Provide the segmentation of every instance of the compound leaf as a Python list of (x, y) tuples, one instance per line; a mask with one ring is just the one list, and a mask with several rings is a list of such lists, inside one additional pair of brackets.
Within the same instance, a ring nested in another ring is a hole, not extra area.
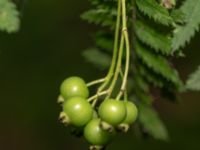
[(169, 13), (167, 9), (157, 3), (156, 0), (136, 0), (136, 3), (140, 11), (143, 12), (143, 13), (151, 18), (152, 18), (157, 22), (162, 24), (165, 25), (169, 26), (170, 25), (173, 23), (173, 20)]
[(177, 25), (176, 29), (174, 31), (174, 35), (172, 43), (173, 51), (179, 50), (179, 49), (183, 47), (189, 42), (190, 42), (191, 38), (195, 35), (195, 32), (199, 30), (200, 20), (199, 13), (200, 15), (200, 0), (186, 0), (185, 2), (180, 9), (181, 9), (182, 13), (183, 11), (185, 15), (185, 19), (186, 23), (185, 25)]

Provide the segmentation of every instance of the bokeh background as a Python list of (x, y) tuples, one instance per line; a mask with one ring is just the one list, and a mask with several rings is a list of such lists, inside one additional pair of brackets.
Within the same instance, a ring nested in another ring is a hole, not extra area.
[[(99, 77), (104, 74), (91, 65), (85, 62), (81, 55), (82, 50), (83, 50), (92, 44), (91, 32), (95, 31), (95, 27), (86, 23), (79, 18), (80, 14), (89, 7), (89, 2), (85, 0), (25, 0), (24, 3), (19, 5), (22, 16), (22, 24), (21, 29), (18, 33), (10, 35), (1, 32), (0, 35), (0, 150), (87, 150), (88, 144), (82, 139), (76, 138), (68, 134), (68, 130), (56, 120), (61, 108), (56, 104), (56, 100), (59, 93), (59, 86), (62, 80), (66, 77), (74, 75), (78, 75), (84, 78), (88, 81)], [(171, 103), (165, 100), (160, 100), (156, 102), (157, 107), (163, 120), (167, 126), (171, 137), (171, 141), (167, 143), (150, 139), (144, 139), (132, 132), (127, 135), (120, 134), (107, 150), (131, 150), (135, 149), (162, 150), (176, 149), (187, 150), (196, 150), (200, 149), (200, 94), (196, 92), (188, 92), (181, 96), (182, 99), (180, 103)], [(191, 71), (194, 71), (200, 62), (199, 56), (200, 54), (200, 34), (197, 34), (185, 51), (187, 57), (176, 60), (175, 65), (181, 73), (182, 78), (185, 79)], [(20, 2), (20, 0), (15, 1)]]

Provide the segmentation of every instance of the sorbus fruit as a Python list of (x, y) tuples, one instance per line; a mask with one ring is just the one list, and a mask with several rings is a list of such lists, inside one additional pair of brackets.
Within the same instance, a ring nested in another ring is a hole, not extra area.
[(94, 112), (92, 107), (89, 102), (84, 99), (85, 98), (78, 97), (74, 97), (69, 99), (63, 104), (63, 113), (67, 116), (64, 116), (64, 123), (73, 125), (77, 127), (81, 127), (85, 125), (93, 118), (93, 114)]
[(62, 82), (62, 83), (60, 87), (60, 90), (61, 94), (65, 100), (73, 97), (77, 97), (88, 98), (89, 94), (89, 91), (85, 82), (82, 78), (78, 77), (70, 77), (66, 79)]

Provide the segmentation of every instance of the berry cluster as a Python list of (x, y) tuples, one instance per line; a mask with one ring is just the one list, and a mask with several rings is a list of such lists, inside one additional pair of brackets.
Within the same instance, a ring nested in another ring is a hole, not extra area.
[[(138, 112), (137, 108), (133, 102), (128, 101), (128, 97), (127, 86), (128, 76), (130, 61), (130, 45), (127, 26), (126, 7), (126, 0), (118, 0), (118, 4), (116, 25), (114, 42), (113, 51), (113, 56), (109, 71), (106, 76), (102, 79), (95, 80), (86, 84), (84, 80), (78, 77), (70, 77), (63, 81), (60, 88), (60, 95), (58, 100), (62, 105), (63, 109), (59, 117), (62, 123), (69, 126), (73, 127), (74, 133), (83, 133), (84, 137), (91, 145), (90, 150), (100, 150), (112, 140), (118, 131), (122, 131), (127, 132), (129, 128), (130, 124), (134, 123), (137, 117)], [(89, 92), (88, 88), (92, 86), (101, 83), (98, 87), (94, 96), (89, 97)], [(124, 65), (122, 59), (126, 59)], [(122, 83), (118, 86), (117, 82)], [(124, 56), (124, 50), (127, 53)]]
[(88, 86), (82, 78), (76, 77), (72, 77), (65, 79), (61, 85), (60, 90), (61, 94), (58, 100), (62, 105), (62, 111), (60, 114), (59, 118), (64, 125), (70, 126), (77, 132), (81, 133), (82, 132), (85, 138), (91, 145), (90, 150), (97, 150), (101, 149), (106, 145), (113, 139), (116, 134), (116, 131), (122, 131), (127, 132), (130, 124), (131, 124), (136, 120), (137, 116), (137, 109), (134, 103), (126, 100), (122, 101), (110, 98), (106, 99), (97, 105), (92, 105), (89, 98), (89, 93)]

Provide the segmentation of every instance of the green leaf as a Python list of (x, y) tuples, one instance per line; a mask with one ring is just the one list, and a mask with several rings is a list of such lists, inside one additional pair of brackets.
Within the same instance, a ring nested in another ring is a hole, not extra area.
[(157, 55), (153, 53), (149, 50), (144, 47), (143, 47), (138, 43), (136, 43), (136, 48), (135, 48), (137, 56), (142, 60), (144, 64), (150, 68), (155, 72), (162, 76), (167, 80), (172, 82), (173, 83), (178, 87), (181, 87), (182, 83), (176, 70), (171, 67), (170, 66), (168, 62), (163, 56)]
[(149, 86), (142, 77), (139, 73), (135, 73), (134, 76), (134, 81), (138, 88), (142, 90), (144, 92), (148, 92), (149, 90)]
[(185, 15), (186, 24), (181, 26), (182, 25), (178, 25), (174, 31), (174, 35), (172, 44), (173, 50), (174, 51), (178, 50), (183, 47), (189, 42), (190, 42), (191, 38), (195, 35), (195, 32), (199, 30), (200, 20), (199, 13), (200, 15), (200, 0), (186, 0), (182, 7), (179, 9), (186, 14)]
[(137, 90), (137, 94), (136, 92), (137, 97), (140, 101), (141, 102), (146, 104), (149, 105), (153, 103), (153, 100), (150, 94), (150, 93), (145, 92), (147, 93), (143, 92), (145, 91)]
[(166, 128), (162, 121), (160, 119), (158, 114), (157, 113), (151, 106), (140, 104), (138, 108), (139, 108), (139, 120), (140, 122), (150, 135), (151, 135), (156, 139), (167, 141), (168, 141), (169, 138), (167, 129)]
[(197, 70), (191, 74), (186, 82), (186, 89), (197, 91), (200, 91), (200, 65)]
[(174, 22), (182, 24), (185, 23), (185, 14), (181, 11), (183, 10), (178, 9), (174, 9), (173, 11), (172, 9), (171, 16), (173, 18)]
[(111, 57), (110, 56), (95, 48), (92, 48), (88, 49), (83, 52), (83, 56), (86, 60), (87, 61), (91, 63), (100, 69), (105, 69), (109, 67), (111, 61)]
[[(138, 100), (143, 103), (148, 105), (152, 104), (153, 100), (151, 96), (149, 91), (150, 87), (149, 85), (140, 74), (140, 73), (135, 71), (134, 73), (133, 71), (133, 74), (134, 78), (132, 78), (133, 84), (132, 88), (133, 88), (131, 92), (130, 90), (131, 94), (135, 94), (131, 96), (135, 97), (136, 100)], [(130, 83), (130, 81), (127, 82)]]
[(20, 23), (19, 18), (19, 13), (16, 8), (15, 4), (9, 0), (0, 0), (0, 30), (5, 31), (9, 32), (7, 33), (15, 32), (19, 30)]
[(143, 13), (151, 18), (152, 18), (157, 22), (162, 24), (165, 25), (169, 26), (170, 25), (173, 23), (173, 20), (169, 14), (168, 10), (157, 3), (156, 0), (136, 0), (136, 3), (140, 11), (143, 12)]
[(164, 87), (164, 83), (163, 82), (158, 76), (159, 75), (156, 76), (149, 72), (151, 71), (148, 70), (141, 64), (138, 69), (141, 77), (142, 75), (144, 79), (145, 79), (150, 83), (157, 87), (161, 87), (160, 88)]
[(102, 49), (107, 51), (108, 52), (112, 52), (113, 50), (113, 39), (109, 36), (105, 34), (101, 33), (97, 33), (95, 37), (95, 41), (97, 46)]
[(155, 29), (149, 26), (148, 25), (141, 21), (136, 21), (135, 26), (135, 32), (137, 36), (141, 41), (154, 49), (155, 49), (156, 52), (161, 52), (163, 54), (170, 55), (171, 53), (171, 38), (169, 36), (165, 35), (164, 34), (159, 32)]
[[(141, 102), (145, 104), (150, 105), (153, 103), (153, 100), (148, 90), (146, 93), (142, 88), (140, 84), (142, 83), (138, 83), (137, 78), (135, 81), (134, 79), (135, 85), (133, 91), (134, 89), (134, 97), (137, 97), (135, 99), (140, 101)], [(142, 84), (145, 83), (144, 81)]]
[(111, 9), (108, 7), (101, 7), (103, 8), (98, 8), (89, 10), (82, 14), (81, 17), (82, 19), (86, 20), (90, 23), (94, 23), (95, 24), (104, 26), (108, 26), (112, 28), (114, 28), (115, 24), (115, 20), (117, 13), (116, 9)]

